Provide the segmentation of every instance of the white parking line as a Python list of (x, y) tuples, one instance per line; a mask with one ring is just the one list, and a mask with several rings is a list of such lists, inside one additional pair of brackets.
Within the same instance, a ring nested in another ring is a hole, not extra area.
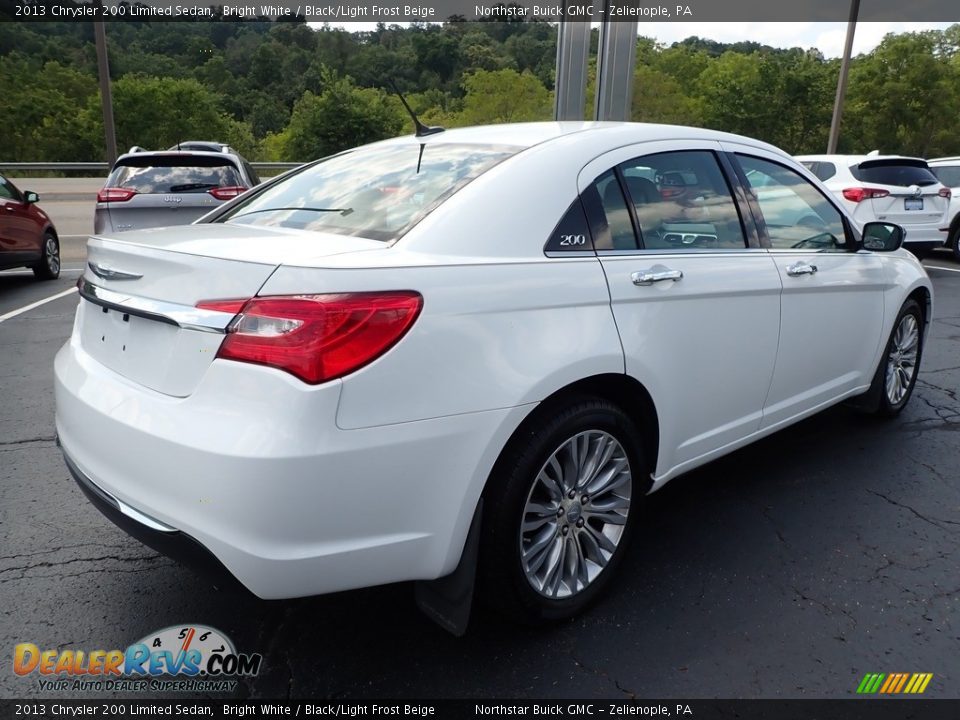
[(77, 291), (75, 286), (69, 289), (64, 291), (40, 300), (15, 310), (11, 311), (0, 316), (0, 323), (15, 317), (45, 304), (66, 296)]
[(930, 265), (924, 265), (925, 268), (932, 269), (940, 270), (950, 272), (960, 273), (960, 269), (956, 268), (949, 268), (940, 266)]

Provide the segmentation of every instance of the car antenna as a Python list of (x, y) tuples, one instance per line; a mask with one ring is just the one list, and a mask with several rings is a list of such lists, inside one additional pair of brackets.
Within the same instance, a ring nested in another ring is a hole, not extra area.
[(415, 127), (415, 137), (421, 137), (442, 132), (446, 129), (439, 126), (428, 126), (423, 124), (418, 118), (396, 86), (391, 78), (389, 83), (394, 92), (399, 98), (404, 107), (413, 120)]

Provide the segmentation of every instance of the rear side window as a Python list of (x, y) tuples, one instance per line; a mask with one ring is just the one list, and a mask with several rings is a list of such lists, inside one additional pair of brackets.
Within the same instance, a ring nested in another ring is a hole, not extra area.
[(620, 166), (627, 191), (639, 224), (644, 249), (673, 251), (743, 249), (746, 244), (739, 213), (726, 180), (714, 154), (708, 151), (692, 150), (647, 155), (627, 162)]
[(246, 186), (236, 168), (228, 159), (197, 157), (167, 156), (145, 156), (128, 158), (120, 161), (108, 179), (107, 186), (129, 189), (141, 194), (160, 193), (202, 193), (218, 187), (229, 187)]
[(246, 173), (252, 184), (253, 185), (258, 185), (261, 181), (258, 175), (250, 163), (243, 161), (243, 166)]
[(931, 167), (931, 170), (943, 185), (953, 188), (960, 187), (960, 165), (949, 166)]
[(622, 250), (636, 250), (638, 246), (632, 219), (618, 179), (614, 171), (610, 170), (601, 175), (587, 188), (582, 197), (592, 230), (595, 249), (599, 251)]
[(939, 181), (923, 161), (897, 160), (866, 160), (850, 168), (854, 177), (862, 182), (904, 187), (933, 185)]
[(837, 172), (836, 166), (833, 162), (819, 161), (816, 162), (806, 161), (801, 163), (817, 177), (820, 181), (825, 181), (835, 176)]
[(550, 254), (555, 253), (593, 251), (593, 245), (586, 217), (579, 197), (571, 205), (552, 233), (545, 247), (545, 252)]
[(387, 241), (396, 240), (457, 191), (482, 174), (519, 151), (519, 146), (433, 142), (367, 146), (340, 154), (298, 170), (242, 202), (216, 221), (265, 226), (302, 229)]

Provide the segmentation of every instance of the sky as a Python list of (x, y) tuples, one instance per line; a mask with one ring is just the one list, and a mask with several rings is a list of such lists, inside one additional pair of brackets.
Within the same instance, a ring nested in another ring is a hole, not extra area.
[[(680, 23), (640, 23), (638, 29), (640, 35), (651, 36), (667, 45), (693, 35), (721, 42), (752, 40), (776, 47), (788, 47), (817, 48), (827, 57), (838, 57), (842, 55), (846, 31), (846, 22), (805, 22), (709, 23), (684, 22)], [(853, 51), (854, 55), (871, 51), (890, 32), (908, 32), (949, 27), (950, 23), (924, 23), (862, 22), (857, 25)], [(354, 23), (331, 23), (352, 31), (370, 31), (375, 29), (376, 23)]]

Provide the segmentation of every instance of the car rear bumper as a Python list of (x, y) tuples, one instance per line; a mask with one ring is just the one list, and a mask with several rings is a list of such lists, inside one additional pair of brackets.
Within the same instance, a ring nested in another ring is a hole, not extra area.
[(127, 534), (153, 549), (199, 572), (221, 587), (244, 588), (234, 575), (205, 547), (187, 534), (152, 520), (125, 505), (99, 487), (77, 467), (64, 450), (64, 459), (68, 469), (82, 491), (93, 505), (112, 522)]
[(335, 424), (341, 381), (311, 388), (272, 368), (215, 360), (196, 390), (189, 398), (173, 398), (136, 385), (92, 359), (72, 339), (57, 355), (55, 366), (56, 426), (68, 466), (92, 501), (117, 524), (148, 545), (218, 576), (232, 576), (261, 599), (298, 597), (400, 581), (441, 577), (456, 567), (477, 500), (500, 448), (526, 413), (528, 408), (502, 409), (358, 430), (341, 431)]
[(946, 232), (940, 229), (939, 223), (933, 223), (931, 224), (901, 225), (907, 233), (903, 243), (905, 247), (916, 249), (933, 249), (941, 246), (946, 242), (947, 236)]

